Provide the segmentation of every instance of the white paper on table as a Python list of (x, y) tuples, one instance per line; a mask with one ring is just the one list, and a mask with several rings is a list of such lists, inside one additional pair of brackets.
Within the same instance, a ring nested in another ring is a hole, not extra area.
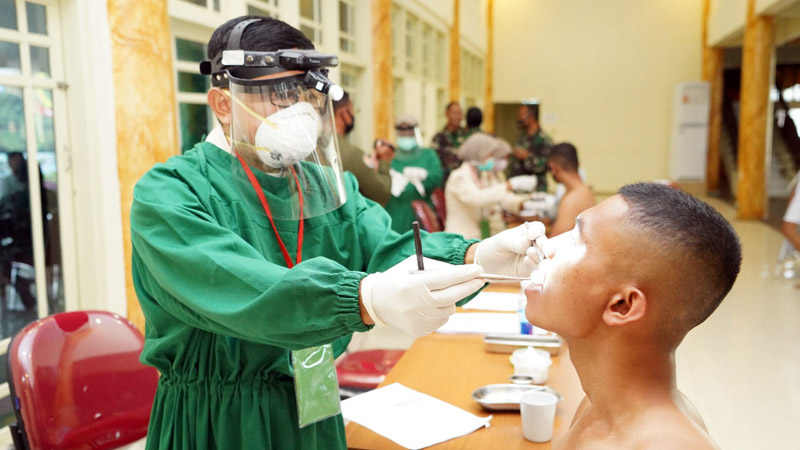
[(471, 312), (467, 313), (454, 313), (445, 324), (437, 330), (437, 332), (447, 334), (510, 334), (519, 333), (520, 329), (520, 322), (517, 314), (501, 313), (482, 313)]
[(464, 309), (472, 309), (494, 311), (512, 312), (517, 311), (521, 293), (505, 292), (489, 292), (483, 291), (463, 306)]
[(466, 435), (482, 427), (488, 427), (492, 416), (481, 418), (455, 406), (397, 383), (394, 383), (350, 398), (341, 402), (341, 408), (344, 419), (357, 423), (409, 449), (422, 449), (458, 437)]

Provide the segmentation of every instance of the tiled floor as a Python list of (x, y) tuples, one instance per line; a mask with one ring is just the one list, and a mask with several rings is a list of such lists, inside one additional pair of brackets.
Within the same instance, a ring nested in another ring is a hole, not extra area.
[[(706, 199), (733, 223), (743, 243), (744, 259), (740, 276), (728, 297), (708, 320), (690, 333), (677, 352), (678, 385), (701, 412), (712, 436), (722, 448), (730, 450), (743, 449), (800, 449), (800, 433), (796, 430), (800, 424), (800, 280), (787, 280), (773, 276), (776, 258), (783, 238), (776, 230), (763, 222), (735, 220), (735, 211), (731, 205), (717, 199)], [(356, 350), (375, 348), (407, 348), (414, 340), (409, 336), (384, 328), (355, 336), (351, 348)]]

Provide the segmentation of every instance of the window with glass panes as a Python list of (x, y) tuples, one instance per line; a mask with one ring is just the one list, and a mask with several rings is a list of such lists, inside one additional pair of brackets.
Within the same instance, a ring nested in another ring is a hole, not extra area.
[(299, 29), (314, 43), (317, 48), (323, 46), (322, 35), (322, 17), (320, 0), (299, 0), (300, 25)]
[(484, 76), (483, 71), (483, 59), (474, 52), (462, 48), (460, 52), (460, 69), (462, 93), (467, 107), (476, 105), (482, 103), (478, 100), (482, 98)]
[(197, 5), (216, 12), (220, 12), (220, 0), (171, 0), (189, 4)]
[[(445, 30), (430, 22), (406, 9), (398, 3), (393, 3), (391, 20), (392, 28), (393, 73), (395, 80), (394, 94), (395, 104), (395, 112), (408, 112), (416, 115), (420, 122), (420, 128), (424, 139), (430, 138), (443, 124), (443, 114), (444, 104), (439, 100), (445, 98), (447, 67)], [(405, 98), (404, 95), (412, 95), (416, 98)]]
[(199, 62), (206, 59), (206, 44), (195, 40), (177, 36), (173, 38), (175, 60), (174, 65), (176, 72), (176, 95), (178, 106), (178, 110), (180, 146), (182, 152), (189, 150), (206, 136), (213, 127), (215, 118), (207, 104), (207, 94), (210, 84), (209, 77), (199, 73)]
[(278, 9), (278, 0), (249, 0), (247, 3), (247, 15), (255, 15), (265, 17), (279, 18)]
[(357, 53), (356, 29), (355, 18), (356, 13), (354, 0), (339, 0), (339, 51), (353, 55)]
[[(65, 310), (64, 279), (75, 264), (65, 266), (61, 251), (71, 243), (61, 239), (62, 229), (69, 230), (69, 221), (62, 222), (62, 216), (68, 217), (71, 206), (63, 192), (71, 192), (70, 179), (59, 176), (59, 164), (64, 165), (67, 118), (63, 85), (57, 81), (63, 79), (58, 16), (58, 3), (54, 0), (0, 0), (0, 301), (0, 351), (5, 352), (6, 340), (35, 319)], [(6, 372), (0, 369), (0, 383), (5, 382)]]

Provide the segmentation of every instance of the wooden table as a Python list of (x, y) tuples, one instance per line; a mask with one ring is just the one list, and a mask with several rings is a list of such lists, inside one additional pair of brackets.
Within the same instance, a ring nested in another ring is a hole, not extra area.
[[(491, 426), (429, 448), (438, 449), (550, 449), (551, 443), (537, 444), (524, 440), (519, 412), (490, 412), (482, 409), (471, 397), (472, 392), (479, 387), (489, 384), (509, 383), (509, 377), (514, 373), (507, 354), (489, 353), (484, 350), (482, 335), (446, 335), (435, 333), (416, 341), (387, 376), (382, 386), (396, 382), (454, 405), (482, 417), (492, 414)], [(578, 404), (584, 395), (573, 367), (569, 359), (566, 347), (562, 346), (561, 352), (554, 359), (550, 370), (548, 384), (562, 395), (563, 401), (559, 403), (556, 414), (554, 438), (560, 436), (568, 428)], [(355, 423), (349, 423), (345, 429), (348, 449), (403, 449), (399, 445)]]

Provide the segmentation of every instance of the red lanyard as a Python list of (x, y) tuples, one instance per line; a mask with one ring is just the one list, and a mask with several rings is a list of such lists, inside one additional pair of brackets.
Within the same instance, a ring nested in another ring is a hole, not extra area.
[[(282, 253), (288, 268), (292, 268), (295, 264), (292, 260), (285, 245), (282, 240), (274, 223), (272, 214), (260, 185), (249, 167), (238, 153), (236, 155), (244, 169), (246, 174), (258, 197), (271, 224), (277, 238)], [(303, 197), (298, 178), (294, 169), (290, 168), (295, 180), (298, 190), (300, 214), (297, 244), (297, 264), (301, 262), (302, 258), (301, 254), (304, 230), (303, 209)]]

